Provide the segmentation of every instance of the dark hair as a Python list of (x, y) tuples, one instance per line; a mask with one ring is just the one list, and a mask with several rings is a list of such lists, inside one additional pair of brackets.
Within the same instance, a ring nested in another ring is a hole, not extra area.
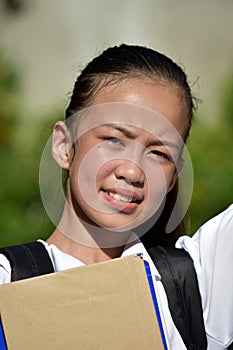
[[(78, 77), (75, 83), (72, 96), (68, 107), (66, 111), (66, 119), (75, 113), (91, 105), (94, 96), (105, 86), (116, 83), (125, 79), (146, 77), (156, 81), (163, 81), (174, 85), (179, 88), (184, 99), (187, 105), (188, 113), (187, 117), (188, 125), (184, 142), (187, 139), (192, 122), (195, 108), (192, 95), (185, 72), (174, 62), (166, 56), (152, 49), (140, 46), (121, 44), (123, 45), (108, 48), (95, 58), (86, 66)], [(161, 244), (172, 245), (178, 236), (185, 233), (183, 220), (173, 232), (167, 235), (165, 233), (166, 224), (176, 201), (178, 188), (178, 180), (177, 183), (167, 196), (165, 206), (161, 216), (152, 229), (141, 238), (147, 247), (152, 245)]]
[(91, 104), (93, 98), (103, 86), (123, 80), (127, 78), (146, 77), (159, 81), (164, 81), (175, 85), (180, 89), (188, 107), (188, 125), (187, 132), (185, 136), (185, 140), (187, 139), (193, 118), (194, 104), (193, 99), (186, 75), (180, 67), (168, 57), (152, 49), (140, 46), (121, 44), (123, 45), (112, 47), (107, 49), (100, 55), (94, 58), (84, 69), (78, 77), (75, 83), (70, 103), (66, 111), (66, 118), (79, 111), (87, 107)]

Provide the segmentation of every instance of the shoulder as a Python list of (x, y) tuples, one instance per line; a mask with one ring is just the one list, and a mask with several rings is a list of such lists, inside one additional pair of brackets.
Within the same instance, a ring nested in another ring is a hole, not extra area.
[(2, 254), (0, 254), (0, 284), (5, 284), (10, 282), (11, 280), (11, 268), (9, 260)]
[(192, 237), (188, 236), (183, 236), (178, 239), (176, 243), (176, 247), (185, 249), (191, 256), (195, 261), (200, 255), (201, 251), (208, 249), (209, 253), (212, 252), (212, 254), (216, 253), (216, 244), (219, 249), (228, 246), (232, 247), (233, 243), (233, 203), (228, 208), (212, 218), (200, 227)]
[(52, 244), (49, 245), (48, 243), (42, 240), (37, 240), (42, 243), (47, 251), (52, 262), (54, 269), (55, 272), (77, 267), (85, 265), (81, 261), (74, 257), (68, 254), (63, 252), (54, 245)]

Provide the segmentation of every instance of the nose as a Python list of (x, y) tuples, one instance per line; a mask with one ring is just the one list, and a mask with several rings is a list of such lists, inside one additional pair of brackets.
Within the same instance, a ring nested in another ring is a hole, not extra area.
[(140, 185), (140, 186), (144, 183), (145, 177), (145, 175), (143, 171), (140, 167), (140, 166), (133, 162), (129, 160), (123, 160), (125, 161), (121, 161), (119, 165), (116, 167), (115, 171), (115, 175), (118, 180), (123, 179), (128, 182), (135, 185)]

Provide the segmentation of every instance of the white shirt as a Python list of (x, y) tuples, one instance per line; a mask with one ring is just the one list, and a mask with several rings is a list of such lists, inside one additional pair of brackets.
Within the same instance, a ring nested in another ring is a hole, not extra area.
[[(208, 343), (208, 350), (222, 350), (227, 348), (233, 340), (233, 273), (232, 275), (233, 263), (233, 204), (229, 208), (208, 222), (199, 229), (193, 237), (185, 236), (179, 238), (176, 244), (176, 248), (183, 248), (189, 253), (193, 260), (197, 275), (202, 301), (204, 315), (204, 319)], [(169, 350), (185, 350), (186, 348), (174, 324), (168, 307), (167, 298), (158, 272), (150, 257), (142, 243), (138, 240), (134, 245), (125, 248), (122, 256), (134, 254), (142, 253), (145, 260), (149, 262), (153, 277), (160, 310), (168, 346)], [(61, 251), (55, 245), (49, 245), (43, 241), (41, 241), (45, 246), (51, 258), (55, 271), (59, 271), (84, 265), (81, 261)], [(2, 255), (0, 255), (0, 283), (10, 283), (11, 268), (8, 260)]]

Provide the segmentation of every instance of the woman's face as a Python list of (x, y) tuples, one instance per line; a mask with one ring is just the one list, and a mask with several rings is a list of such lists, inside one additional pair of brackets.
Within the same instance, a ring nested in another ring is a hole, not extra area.
[(126, 81), (102, 88), (95, 97), (90, 110), (80, 123), (77, 140), (75, 144), (75, 153), (69, 166), (68, 197), (69, 204), (79, 217), (91, 225), (122, 231), (132, 229), (147, 220), (160, 206), (167, 193), (174, 186), (181, 163), (180, 156), (187, 127), (187, 106), (179, 91), (175, 86), (146, 79), (130, 79)]

